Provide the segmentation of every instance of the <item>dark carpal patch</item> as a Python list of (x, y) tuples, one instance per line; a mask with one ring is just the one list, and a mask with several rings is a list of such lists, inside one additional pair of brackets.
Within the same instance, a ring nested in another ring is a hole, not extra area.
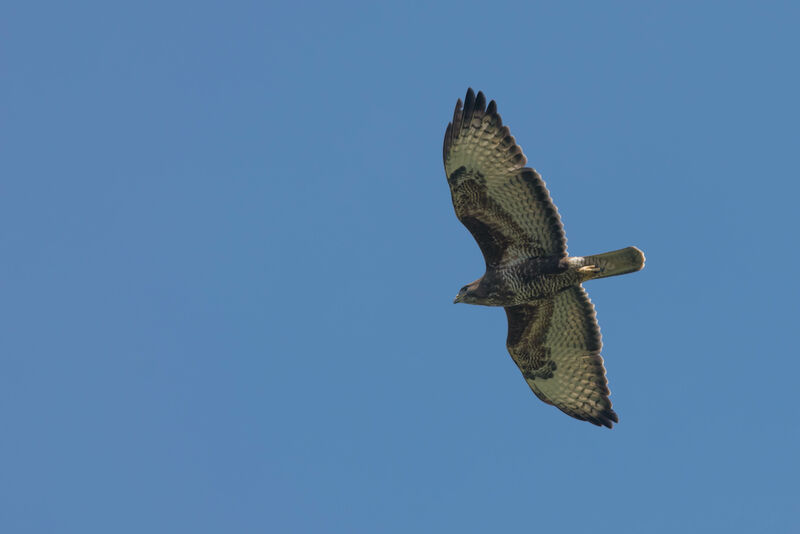
[(528, 256), (536, 257), (544, 254), (544, 248), (538, 239), (529, 235), (505, 209), (495, 200), (490, 197), (483, 182), (485, 178), (479, 173), (469, 172), (463, 167), (451, 175), (451, 187), (454, 207), (458, 218), (470, 231), (481, 249), (489, 266), (499, 266), (506, 258), (505, 252), (512, 252), (516, 255), (523, 253)]
[(543, 379), (551, 378), (557, 367), (551, 356), (551, 349), (545, 345), (547, 334), (551, 326), (554, 304), (552, 299), (543, 299), (534, 303), (505, 307), (509, 325), (507, 341), (507, 347), (512, 357), (526, 378), (534, 379), (538, 378)]

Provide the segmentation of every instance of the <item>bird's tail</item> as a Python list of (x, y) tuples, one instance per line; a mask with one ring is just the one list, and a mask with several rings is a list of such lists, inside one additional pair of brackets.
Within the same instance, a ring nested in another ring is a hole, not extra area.
[(630, 273), (640, 270), (644, 267), (645, 261), (645, 257), (642, 251), (634, 245), (623, 249), (590, 256), (583, 257), (581, 270), (587, 273), (587, 279), (593, 279), (602, 278)]

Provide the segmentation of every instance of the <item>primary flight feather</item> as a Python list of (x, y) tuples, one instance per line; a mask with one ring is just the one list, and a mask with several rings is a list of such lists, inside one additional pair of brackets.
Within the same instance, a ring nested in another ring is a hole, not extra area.
[(507, 349), (536, 396), (575, 418), (611, 428), (618, 419), (610, 401), (601, 351), (601, 337), (593, 306), (581, 283), (588, 280), (630, 273), (644, 268), (644, 255), (636, 246), (586, 257), (568, 257), (566, 249), (566, 239), (558, 212), (540, 175), (533, 168), (525, 167), (526, 159), (507, 127), (503, 125), (493, 100), (487, 105), (483, 93), (468, 89), (464, 102), (459, 99), (444, 138), (443, 159), (456, 215), (476, 239), (487, 265), (484, 276), (460, 289), (455, 302), (504, 307), (508, 318)]

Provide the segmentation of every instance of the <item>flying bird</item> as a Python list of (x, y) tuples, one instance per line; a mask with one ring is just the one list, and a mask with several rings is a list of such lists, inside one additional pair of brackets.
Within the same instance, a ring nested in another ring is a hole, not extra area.
[(475, 238), (485, 259), (486, 271), (482, 277), (461, 288), (453, 302), (504, 307), (508, 321), (507, 349), (529, 386), (538, 398), (575, 418), (611, 428), (619, 419), (612, 407), (601, 350), (602, 342), (593, 304), (581, 284), (589, 280), (625, 274), (643, 269), (645, 259), (642, 251), (635, 247), (589, 256), (568, 256), (564, 230), (557, 210), (539, 173), (525, 164), (527, 160), (507, 127), (503, 125), (494, 100), (487, 105), (482, 91), (475, 95), (470, 87), (463, 103), (458, 99), (452, 121), (447, 127), (443, 147), (444, 164), (456, 215)]

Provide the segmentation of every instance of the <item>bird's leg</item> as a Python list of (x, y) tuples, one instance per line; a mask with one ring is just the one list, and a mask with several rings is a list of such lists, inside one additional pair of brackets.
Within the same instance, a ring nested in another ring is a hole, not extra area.
[(594, 274), (602, 272), (602, 268), (599, 267), (595, 265), (587, 265), (582, 267), (581, 267), (577, 270), (582, 273)]

